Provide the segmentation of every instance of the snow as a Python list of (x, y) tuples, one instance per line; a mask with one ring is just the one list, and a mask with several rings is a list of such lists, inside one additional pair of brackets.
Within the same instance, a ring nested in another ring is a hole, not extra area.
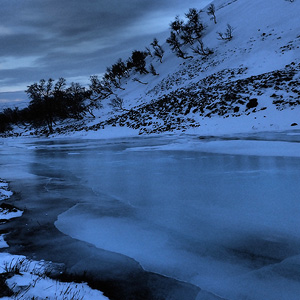
[(0, 219), (3, 220), (9, 220), (13, 218), (16, 218), (22, 216), (22, 211), (16, 209), (13, 211), (10, 209), (5, 209), (4, 207), (4, 209), (0, 207)]
[(4, 236), (6, 235), (2, 234), (0, 236), (0, 246), (1, 250), (3, 248), (5, 248), (9, 247), (4, 238), (6, 237)]
[(8, 191), (4, 189), (0, 189), (0, 195), (1, 199), (5, 199), (10, 197), (12, 194), (12, 192), (10, 191)]
[(0, 200), (2, 200), (7, 199), (11, 197), (13, 193), (12, 192), (8, 190), (8, 183), (7, 183), (4, 181), (0, 180)]
[[(278, 53), (278, 48), (296, 37), (299, 29), (298, 12), (300, 8), (299, 3), (291, 3), (284, 1), (271, 0), (267, 2), (263, 1), (226, 1), (218, 0), (213, 2), (217, 9), (216, 13), (218, 21), (217, 25), (210, 24), (207, 30), (208, 34), (204, 39), (205, 43), (207, 39), (208, 47), (220, 47), (224, 46), (224, 42), (216, 40), (216, 32), (224, 32), (225, 28), (228, 23), (234, 28), (233, 35), (233, 40), (227, 43), (226, 50), (220, 49), (226, 57), (225, 61), (221, 65), (222, 68), (227, 67), (232, 67), (241, 63), (250, 68), (251, 74), (259, 74), (280, 68), (289, 62), (294, 58), (299, 58), (296, 50), (290, 52), (290, 56)], [(230, 49), (237, 51), (229, 57)], [(222, 6), (227, 2), (231, 2), (231, 5)], [(247, 52), (242, 51), (244, 48)]]
[[(48, 278), (45, 274), (48, 268), (52, 267), (51, 262), (28, 260), (25, 256), (17, 255), (12, 255), (8, 253), (0, 253), (0, 274), (5, 277), (8, 272), (13, 273), (12, 276), (8, 276), (6, 282), (7, 286), (15, 293), (13, 297), (1, 297), (0, 299), (6, 300), (13, 299), (41, 299), (41, 300), (46, 299), (52, 300), (59, 299), (70, 300), (74, 299), (99, 300), (109, 299), (104, 296), (102, 292), (92, 289), (85, 283), (73, 283), (61, 282)], [(23, 213), (21, 210), (8, 206), (0, 206), (0, 219), (8, 221), (13, 218), (21, 217)], [(9, 187), (7, 182), (0, 180), (0, 186), (1, 200), (6, 200), (14, 194), (8, 190)], [(5, 234), (0, 234), (0, 249), (9, 248), (9, 246), (5, 240)]]
[[(203, 71), (196, 76), (192, 81), (196, 81), (223, 69), (230, 68), (236, 68), (242, 65), (249, 68), (247, 76), (254, 75), (282, 68), (287, 64), (294, 60), (299, 60), (299, 51), (295, 49), (283, 54), (280, 52), (280, 48), (296, 38), (299, 33), (298, 11), (300, 10), (300, 6), (299, 2), (290, 3), (286, 1), (271, 0), (267, 2), (258, 0), (254, 1), (229, 1), (220, 0), (212, 2), (218, 10), (216, 12), (218, 23), (214, 24), (204, 12), (202, 18), (207, 27), (203, 39), (204, 45), (214, 49), (215, 53), (206, 61), (200, 61)], [(144, 82), (148, 82), (147, 86), (129, 81), (125, 81), (126, 90), (123, 92), (118, 92), (121, 98), (124, 98), (125, 103), (132, 106), (151, 100), (147, 94), (157, 84), (165, 78), (179, 70), (184, 68), (184, 64), (191, 61), (183, 61), (170, 52), (168, 45), (164, 44), (163, 46), (166, 51), (162, 64), (152, 61), (160, 76), (154, 77), (150, 74), (141, 76)], [(230, 42), (221, 41), (217, 39), (217, 32), (224, 32), (228, 23), (234, 27), (233, 38)], [(189, 80), (185, 80), (184, 85), (189, 84)], [(211, 64), (214, 60), (218, 64)], [(229, 6), (224, 4), (232, 2)], [(269, 36), (264, 37), (264, 33)], [(205, 7), (202, 11), (206, 11)]]
[[(0, 253), (0, 268), (3, 274), (18, 265), (20, 266), (19, 274), (14, 275), (6, 280), (8, 287), (17, 294), (17, 299), (35, 299), (40, 300), (47, 299), (52, 300), (59, 299), (72, 300), (70, 299), (103, 300), (108, 299), (99, 291), (89, 288), (86, 283), (69, 283), (56, 281), (51, 279), (44, 275), (44, 273), (50, 263), (25, 260), (25, 256), (11, 255), (7, 253)], [(2, 300), (16, 299), (14, 295), (11, 297), (1, 297)]]

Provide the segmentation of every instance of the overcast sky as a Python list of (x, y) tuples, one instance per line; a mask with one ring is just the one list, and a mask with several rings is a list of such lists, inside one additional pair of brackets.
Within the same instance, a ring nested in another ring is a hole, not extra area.
[(0, 92), (0, 101), (4, 102), (3, 92), (24, 91), (26, 86), (43, 78), (47, 79), (51, 77), (55, 79), (62, 77), (81, 82), (88, 79), (90, 75), (103, 73), (107, 67), (114, 63), (119, 58), (128, 58), (134, 49), (141, 50), (150, 43), (153, 37), (163, 37), (170, 23), (178, 13), (181, 17), (191, 7), (201, 8), (210, 2), (210, 0), (1, 0), (0, 19)]

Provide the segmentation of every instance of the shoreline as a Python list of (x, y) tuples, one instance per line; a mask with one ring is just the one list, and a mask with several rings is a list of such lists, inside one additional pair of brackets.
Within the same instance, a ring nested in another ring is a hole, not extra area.
[[(37, 218), (38, 212), (34, 212), (28, 207), (28, 203), (23, 203), (19, 195), (14, 194), (9, 201), (15, 206), (26, 206), (22, 218), (16, 218), (5, 224), (1, 225), (1, 230), (7, 232), (5, 239), (9, 247), (3, 250), (13, 255), (24, 256), (29, 260), (50, 262), (54, 267), (54, 273), (49, 275), (50, 278), (60, 281), (69, 282), (87, 282), (89, 287), (100, 291), (111, 300), (118, 299), (133, 299), (137, 300), (164, 299), (165, 296), (169, 296), (173, 299), (183, 300), (185, 296), (189, 299), (196, 299), (197, 295), (203, 293), (200, 288), (168, 277), (143, 270), (141, 266), (135, 261), (123, 255), (99, 249), (92, 245), (81, 241), (76, 240), (62, 233), (55, 227), (54, 222), (60, 212), (72, 206), (71, 203), (66, 202), (54, 211), (48, 210), (43, 223)], [(59, 272), (63, 265), (63, 273)], [(39, 212), (42, 213), (42, 208)]]
[[(50, 261), (40, 260), (33, 260), (27, 256), (21, 255), (18, 253), (11, 254), (10, 247), (7, 242), (7, 237), (10, 233), (4, 225), (12, 223), (16, 220), (21, 218), (24, 212), (8, 202), (12, 202), (13, 192), (9, 190), (9, 183), (0, 178), (0, 216), (1, 220), (0, 229), (1, 233), (0, 238), (0, 265), (2, 270), (0, 274), (1, 283), (0, 294), (1, 299), (5, 300), (18, 298), (23, 299), (39, 297), (45, 297), (48, 299), (55, 299), (60, 296), (68, 297), (77, 296), (78, 298), (95, 300), (100, 299), (104, 300), (109, 298), (104, 297), (101, 291), (91, 289), (88, 284), (83, 282), (79, 284), (71, 281), (67, 282), (52, 279), (54, 274), (60, 274), (61, 266)], [(54, 290), (50, 290), (53, 286), (57, 287)]]

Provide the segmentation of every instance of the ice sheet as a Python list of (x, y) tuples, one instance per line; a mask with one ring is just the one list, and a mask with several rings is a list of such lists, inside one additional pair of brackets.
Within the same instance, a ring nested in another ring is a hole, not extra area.
[[(297, 151), (299, 135), (295, 131), (262, 136), (229, 136), (214, 137), (176, 136), (103, 140), (46, 140), (27, 142), (26, 147), (15, 147), (1, 155), (1, 163), (14, 167), (17, 182), (21, 181), (28, 191), (38, 192), (38, 196), (32, 194), (40, 205), (45, 201), (53, 201), (53, 206), (66, 198), (77, 198), (78, 204), (59, 216), (56, 226), (63, 232), (75, 238), (89, 242), (100, 248), (132, 257), (140, 263), (145, 269), (195, 284), (203, 289), (228, 299), (238, 299), (277, 300), (279, 296), (291, 300), (298, 299), (300, 288), (298, 277), (300, 239), (299, 221), (300, 205), (299, 201), (300, 161), (297, 155), (290, 155), (289, 151)], [(269, 149), (278, 148), (279, 155), (268, 156)], [(254, 153), (261, 144), (264, 155)], [(235, 153), (237, 145), (242, 147)], [(23, 178), (22, 174), (31, 174)]]
[[(300, 161), (297, 153), (298, 143), (278, 141), (218, 141), (204, 142), (194, 140), (168, 145), (144, 145), (125, 143), (123, 152), (120, 148), (104, 151), (93, 157), (82, 155), (78, 166), (85, 184), (98, 194), (98, 201), (91, 201), (86, 200), (59, 216), (56, 226), (62, 231), (75, 238), (89, 242), (100, 248), (127, 255), (137, 260), (145, 269), (193, 283), (204, 289), (229, 299), (241, 299), (249, 296), (249, 299), (278, 299), (278, 294), (287, 296), (287, 299), (297, 299), (300, 292), (300, 283), (294, 280), (297, 272), (291, 263), (299, 265), (300, 226), (299, 221), (300, 205), (299, 200)], [(222, 147), (225, 153), (236, 153), (240, 155), (220, 154)], [(274, 153), (274, 146), (278, 151), (278, 156), (269, 154)], [(261, 145), (263, 150), (257, 150), (256, 145)], [(242, 146), (237, 150), (237, 143)]]

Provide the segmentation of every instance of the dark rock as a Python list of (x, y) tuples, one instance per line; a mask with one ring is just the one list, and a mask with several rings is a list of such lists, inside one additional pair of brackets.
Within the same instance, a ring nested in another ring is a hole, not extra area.
[(250, 99), (248, 103), (246, 105), (247, 109), (248, 109), (252, 108), (257, 107), (258, 103), (258, 100), (255, 98), (251, 99)]

